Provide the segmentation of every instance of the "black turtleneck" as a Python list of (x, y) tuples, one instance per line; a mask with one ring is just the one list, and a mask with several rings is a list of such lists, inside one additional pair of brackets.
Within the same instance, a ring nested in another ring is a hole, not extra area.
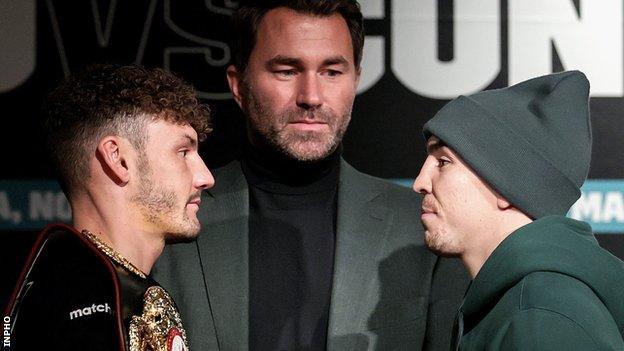
[(249, 239), (249, 350), (325, 350), (332, 283), (335, 241), (338, 181), (339, 177), (340, 149), (322, 161), (311, 163), (296, 161), (274, 153), (261, 152), (250, 146), (246, 149), (242, 162), (242, 168), (248, 183), (250, 200)]

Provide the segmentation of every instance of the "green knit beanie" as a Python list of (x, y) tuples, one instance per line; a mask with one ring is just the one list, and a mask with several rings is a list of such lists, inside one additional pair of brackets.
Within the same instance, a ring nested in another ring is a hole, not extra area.
[(553, 214), (564, 215), (580, 196), (580, 188), (588, 174), (591, 156), (591, 130), (589, 114), (589, 82), (583, 73), (578, 71), (568, 71), (535, 78), (503, 89), (485, 91), (468, 96), (461, 96), (446, 104), (424, 127), (423, 132), (426, 139), (434, 134), (458, 154), (483, 179), (515, 207), (534, 219)]

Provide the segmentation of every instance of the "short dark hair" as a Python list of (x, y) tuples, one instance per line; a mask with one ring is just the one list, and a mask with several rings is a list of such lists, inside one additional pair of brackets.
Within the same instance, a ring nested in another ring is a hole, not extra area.
[(234, 66), (242, 73), (246, 70), (251, 53), (255, 47), (258, 27), (268, 11), (280, 7), (284, 7), (300, 13), (314, 16), (325, 17), (338, 13), (343, 17), (349, 29), (352, 42), (354, 60), (356, 68), (360, 68), (364, 42), (364, 36), (363, 17), (358, 2), (354, 0), (271, 0), (269, 1), (253, 1), (240, 7), (232, 18), (233, 35), (232, 39), (233, 59)]
[(177, 124), (189, 124), (198, 134), (198, 138), (202, 141), (211, 132), (209, 107), (199, 102), (193, 88), (171, 73), (159, 68), (149, 69), (136, 65), (125, 66), (97, 64), (91, 65), (66, 79), (48, 95), (43, 107), (42, 124), (51, 157), (57, 168), (63, 189), (68, 197), (76, 190), (84, 185), (84, 181), (89, 177), (89, 160), (99, 140), (109, 134), (119, 135), (128, 139), (137, 150), (143, 151), (147, 138), (145, 127), (149, 121), (164, 120)]

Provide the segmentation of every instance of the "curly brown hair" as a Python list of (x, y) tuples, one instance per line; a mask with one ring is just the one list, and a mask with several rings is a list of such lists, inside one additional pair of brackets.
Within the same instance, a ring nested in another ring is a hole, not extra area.
[(171, 73), (159, 68), (149, 69), (136, 65), (121, 66), (97, 64), (90, 66), (66, 79), (54, 90), (49, 94), (43, 108), (43, 129), (47, 136), (48, 148), (60, 174), (61, 185), (68, 197), (76, 190), (81, 187), (89, 176), (89, 160), (101, 138), (107, 135), (119, 135), (127, 138), (139, 152), (144, 150), (147, 138), (145, 127), (149, 121), (164, 120), (177, 124), (189, 124), (197, 133), (201, 142), (210, 132), (210, 111), (207, 105), (201, 103), (197, 98), (195, 89)]

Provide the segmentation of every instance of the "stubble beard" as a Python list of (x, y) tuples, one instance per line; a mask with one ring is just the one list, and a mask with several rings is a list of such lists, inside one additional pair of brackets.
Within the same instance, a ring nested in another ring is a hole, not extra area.
[[(140, 160), (141, 168), (140, 185), (139, 192), (132, 197), (132, 202), (136, 204), (144, 220), (148, 223), (152, 224), (161, 229), (164, 233), (164, 239), (166, 243), (188, 242), (196, 238), (200, 231), (200, 225), (197, 218), (191, 219), (186, 210), (186, 205), (180, 210), (180, 201), (174, 191), (155, 184), (152, 179), (150, 167), (146, 160)], [(201, 192), (199, 192), (190, 196), (186, 203), (195, 198), (199, 197)]]
[[(336, 114), (333, 110), (323, 107), (312, 110), (308, 110), (298, 107), (292, 108), (279, 113), (271, 110), (269, 104), (263, 104), (251, 91), (250, 87), (245, 87), (245, 104), (243, 108), (248, 118), (248, 122), (254, 137), (261, 138), (261, 142), (290, 158), (300, 161), (316, 161), (326, 158), (338, 148), (347, 129), (351, 116), (351, 107), (342, 115)], [(304, 118), (313, 119), (327, 124), (327, 131), (300, 131), (289, 129), (289, 123)]]
[(425, 230), (425, 243), (430, 251), (437, 255), (445, 257), (456, 257), (460, 255), (459, 249), (457, 243), (453, 239), (450, 233), (444, 228), (439, 226), (434, 229), (427, 226), (423, 223)]

